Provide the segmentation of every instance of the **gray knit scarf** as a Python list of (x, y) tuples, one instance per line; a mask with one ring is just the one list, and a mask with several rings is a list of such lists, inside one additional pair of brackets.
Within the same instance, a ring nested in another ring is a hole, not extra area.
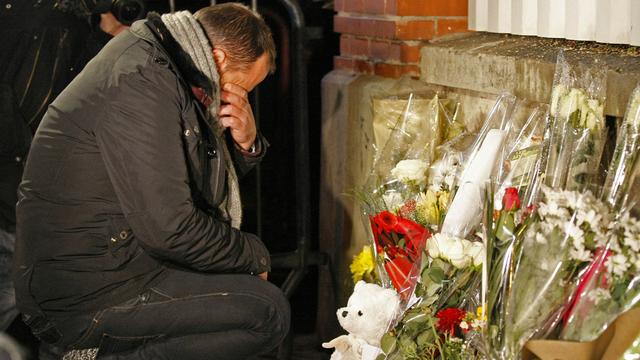
[(211, 82), (212, 94), (209, 94), (213, 101), (208, 109), (209, 116), (219, 143), (223, 154), (227, 172), (227, 182), (228, 192), (219, 208), (226, 221), (230, 221), (233, 228), (239, 229), (242, 218), (242, 207), (237, 176), (229, 150), (226, 145), (223, 133), (224, 129), (219, 123), (217, 114), (220, 103), (220, 91), (219, 76), (212, 52), (212, 48), (201, 26), (188, 10), (169, 14), (164, 14), (161, 18), (164, 24), (181, 47), (191, 58), (197, 69), (205, 75)]

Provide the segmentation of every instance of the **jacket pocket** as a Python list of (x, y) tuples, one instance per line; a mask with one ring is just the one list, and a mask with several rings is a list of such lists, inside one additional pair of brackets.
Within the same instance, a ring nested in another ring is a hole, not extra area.
[(196, 112), (187, 111), (182, 114), (183, 120), (183, 130), (182, 137), (186, 154), (188, 168), (189, 170), (189, 182), (193, 199), (197, 207), (204, 211), (217, 208), (224, 197), (226, 181), (226, 170), (224, 162), (224, 157), (219, 147), (225, 145), (217, 140), (208, 125), (203, 121), (198, 121), (199, 118)]
[(124, 264), (135, 256), (138, 251), (143, 251), (139, 247), (130, 226), (124, 217), (114, 217), (109, 220), (108, 245), (108, 249), (110, 254), (116, 262), (117, 266)]

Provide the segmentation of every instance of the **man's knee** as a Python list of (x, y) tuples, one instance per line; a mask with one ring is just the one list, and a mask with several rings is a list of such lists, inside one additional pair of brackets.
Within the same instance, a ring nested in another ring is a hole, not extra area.
[(268, 346), (273, 347), (277, 346), (286, 336), (290, 328), (290, 321), (291, 312), (289, 302), (281, 290), (272, 284), (265, 282), (261, 287), (263, 291), (262, 294), (268, 301), (270, 310), (268, 316), (262, 323), (262, 328), (258, 330), (260, 332), (268, 336)]

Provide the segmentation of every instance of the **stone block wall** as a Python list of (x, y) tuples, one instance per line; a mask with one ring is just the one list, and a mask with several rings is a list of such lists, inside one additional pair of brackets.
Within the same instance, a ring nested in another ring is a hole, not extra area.
[(334, 68), (354, 73), (371, 74), (392, 78), (408, 75), (416, 78), (420, 76), (420, 49), (429, 41), (448, 34), (467, 31), (468, 0), (335, 0), (334, 6), (337, 13), (334, 19), (334, 30), (341, 34), (340, 43), (340, 54), (334, 58)]

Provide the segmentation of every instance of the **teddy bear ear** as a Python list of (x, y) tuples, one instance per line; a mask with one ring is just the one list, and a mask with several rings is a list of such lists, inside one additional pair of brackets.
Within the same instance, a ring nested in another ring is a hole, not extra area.
[(362, 280), (361, 280), (357, 282), (354, 287), (354, 291), (358, 290), (360, 288), (366, 284), (366, 282)]

